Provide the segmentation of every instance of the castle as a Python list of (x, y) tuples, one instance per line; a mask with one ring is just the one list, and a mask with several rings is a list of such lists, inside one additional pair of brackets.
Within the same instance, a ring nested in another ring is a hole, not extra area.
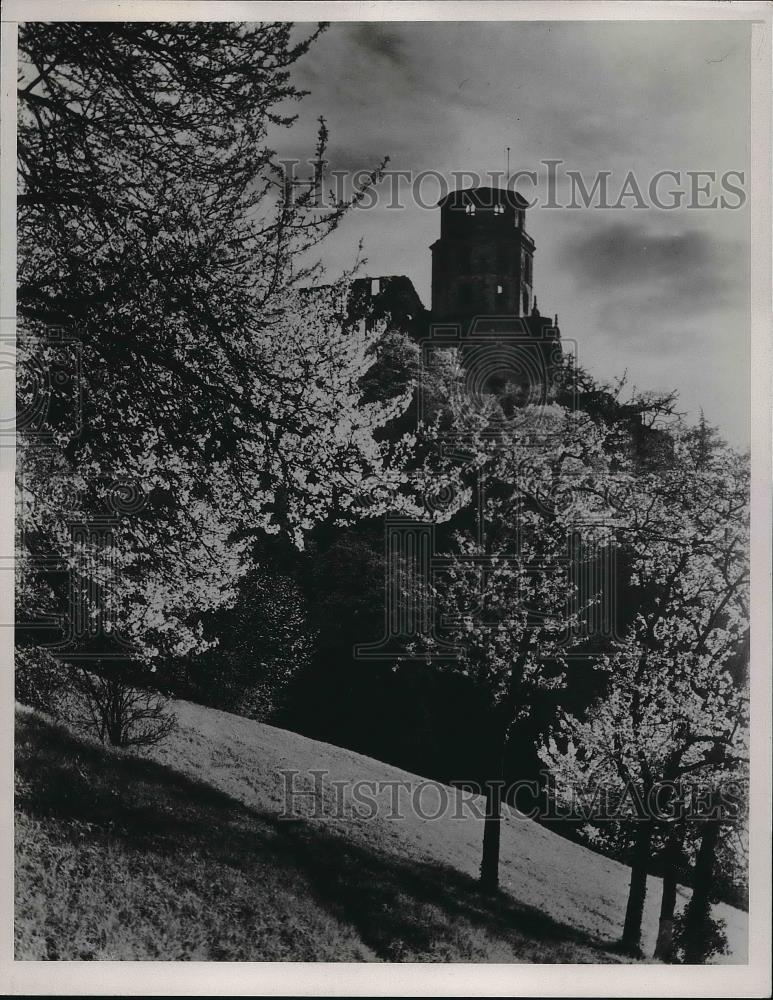
[[(386, 319), (389, 324), (424, 342), (456, 344), (464, 354), (471, 354), (473, 344), (495, 346), (503, 370), (500, 376), (511, 382), (528, 382), (533, 390), (545, 384), (554, 365), (561, 360), (561, 343), (558, 319), (540, 315), (533, 283), (534, 241), (525, 229), (527, 202), (518, 194), (506, 189), (479, 187), (453, 191), (440, 200), (440, 236), (430, 247), (432, 255), (431, 310), (426, 310), (409, 277), (396, 275), (357, 279), (352, 286), (352, 307), (357, 315), (369, 314), (373, 319)], [(530, 371), (523, 371), (525, 361)]]
[(368, 300), (373, 317), (389, 317), (391, 322), (418, 337), (431, 335), (432, 328), (457, 326), (461, 337), (486, 333), (559, 345), (561, 338), (557, 315), (553, 320), (540, 314), (533, 285), (535, 244), (525, 227), (527, 202), (517, 193), (500, 188), (478, 187), (452, 192), (440, 200), (440, 237), (432, 245), (432, 307), (426, 310), (410, 279), (401, 275), (356, 279), (353, 294), (358, 304), (363, 305)]

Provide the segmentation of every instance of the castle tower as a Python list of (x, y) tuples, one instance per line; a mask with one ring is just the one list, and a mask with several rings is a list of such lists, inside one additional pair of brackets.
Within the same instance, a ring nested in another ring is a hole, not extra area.
[(535, 244), (525, 230), (526, 200), (517, 193), (504, 189), (479, 187), (450, 193), (437, 204), (441, 211), (441, 236), (432, 246), (432, 314), (435, 321), (452, 321), (464, 323), (474, 316), (498, 316), (525, 317), (531, 315), (534, 305), (532, 278)]

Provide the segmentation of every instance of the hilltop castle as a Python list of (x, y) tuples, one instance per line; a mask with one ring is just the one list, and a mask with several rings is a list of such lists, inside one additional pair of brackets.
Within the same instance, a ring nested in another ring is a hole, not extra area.
[(519, 194), (505, 189), (479, 187), (452, 192), (440, 200), (440, 236), (430, 247), (432, 255), (431, 310), (425, 309), (410, 279), (404, 276), (385, 276), (356, 279), (353, 292), (355, 299), (362, 305), (367, 298), (374, 316), (389, 318), (392, 323), (419, 337), (431, 336), (433, 328), (442, 327), (445, 331), (456, 325), (462, 337), (494, 332), (503, 337), (537, 340), (557, 346), (561, 343), (557, 315), (553, 320), (540, 314), (533, 286), (533, 264), (535, 244), (525, 228), (526, 202)]

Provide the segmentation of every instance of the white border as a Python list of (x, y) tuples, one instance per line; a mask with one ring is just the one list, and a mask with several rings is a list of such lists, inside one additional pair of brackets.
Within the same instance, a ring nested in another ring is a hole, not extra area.
[[(587, 966), (370, 964), (105, 962), (14, 962), (12, 948), (12, 790), (13, 726), (12, 629), (0, 627), (0, 740), (0, 792), (3, 808), (0, 848), (0, 981), (3, 993), (37, 995), (47, 994), (355, 996), (647, 996), (766, 997), (771, 995), (771, 667), (771, 320), (771, 29), (773, 6), (767, 3), (683, 2), (525, 2), (495, 3), (437, 2), (212, 2), (120, 0), (6, 0), (2, 8), (2, 164), (0, 317), (15, 316), (15, 133), (16, 23), (21, 20), (402, 20), (624, 20), (744, 20), (753, 22), (751, 47), (752, 117), (752, 340), (751, 391), (752, 419), (752, 761), (749, 964), (745, 966), (669, 967), (658, 965)], [(0, 555), (13, 552), (13, 449), (0, 447)], [(13, 377), (1, 372), (3, 415), (13, 409)], [(1, 587), (2, 621), (10, 621), (13, 606), (9, 587)]]
[(47, 20), (102, 21), (138, 20), (169, 21), (179, 20), (230, 21), (272, 20), (311, 21), (489, 21), (510, 20), (571, 21), (600, 20), (617, 21), (640, 20), (722, 20), (771, 21), (770, 3), (739, 0), (582, 0), (472, 0), (337, 0), (152, 0), (6, 0), (2, 5), (2, 21)]

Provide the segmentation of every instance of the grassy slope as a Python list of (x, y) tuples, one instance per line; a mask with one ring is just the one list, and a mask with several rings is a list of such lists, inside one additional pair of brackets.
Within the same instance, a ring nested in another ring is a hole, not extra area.
[[(418, 784), (422, 779), (361, 755), (224, 713), (179, 701), (177, 731), (147, 759), (94, 747), (24, 709), (17, 713), (17, 833), (16, 946), (18, 959), (379, 960), (406, 961), (589, 962), (620, 960), (609, 948), (620, 933), (629, 870), (514, 815), (508, 816), (502, 835), (502, 896), (493, 901), (479, 894), (475, 883), (482, 830), (478, 819), (422, 820), (410, 814), (401, 820), (332, 817), (333, 790), (326, 789), (324, 817), (279, 820), (284, 779), (277, 773), (281, 768), (329, 770), (331, 780), (403, 780)], [(746, 915), (723, 905), (735, 962), (745, 962)], [(651, 952), (656, 924), (660, 880), (650, 879), (644, 941)], [(433, 808), (429, 792), (423, 806)]]

